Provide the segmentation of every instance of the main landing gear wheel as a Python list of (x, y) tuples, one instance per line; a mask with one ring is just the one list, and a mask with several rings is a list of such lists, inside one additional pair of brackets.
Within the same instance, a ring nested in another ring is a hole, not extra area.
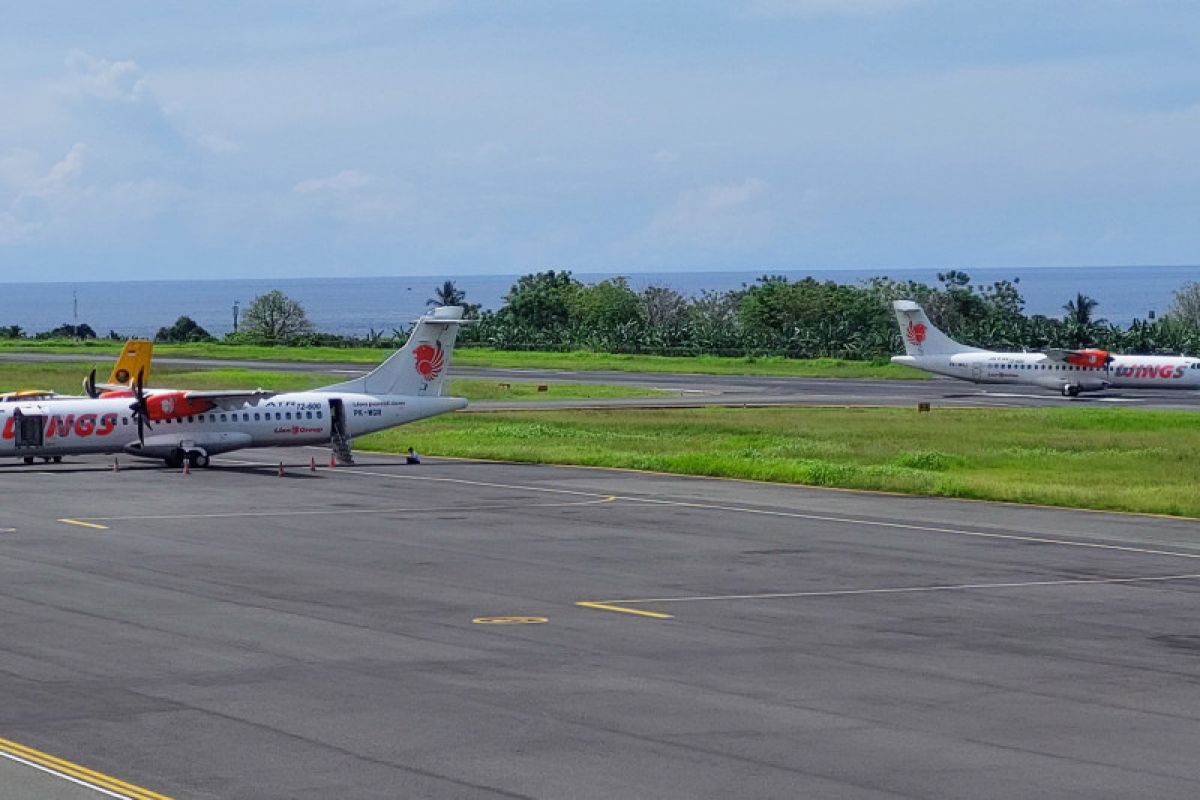
[(26, 456), (22, 458), (25, 465), (32, 465), (35, 461), (34, 457), (30, 456)]
[(1078, 396), (1080, 391), (1078, 386), (1068, 385), (1064, 385), (1062, 388), (1062, 395), (1065, 397), (1071, 397), (1073, 398)]
[(209, 456), (204, 453), (194, 451), (188, 454), (189, 465), (194, 468), (208, 468), (210, 461)]

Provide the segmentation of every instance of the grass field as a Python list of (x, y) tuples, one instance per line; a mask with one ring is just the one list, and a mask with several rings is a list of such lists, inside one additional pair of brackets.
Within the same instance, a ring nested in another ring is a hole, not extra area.
[(423, 453), (527, 462), (623, 467), (678, 473), (943, 496), (1200, 517), (1200, 418), (1193, 414), (1122, 409), (954, 409), (922, 414), (906, 409), (741, 409), (709, 408), (672, 410), (525, 412), (445, 416), (356, 440), (356, 448), (400, 451), (411, 445)]
[[(208, 370), (192, 370), (174, 369), (159, 366), (154, 368), (149, 385), (195, 389), (261, 388), (274, 391), (297, 391), (315, 388), (346, 380), (347, 375), (263, 371), (232, 368)], [(620, 386), (554, 383), (546, 384), (548, 391), (538, 392), (536, 383), (514, 382), (503, 388), (494, 380), (468, 379), (450, 380), (449, 393), (473, 401), (496, 400), (545, 400), (596, 399), (663, 396), (671, 393), (660, 390)], [(0, 392), (23, 388), (49, 389), (64, 394), (81, 394), (82, 379), (92, 365), (84, 363), (0, 363)], [(108, 369), (107, 365), (98, 370), (98, 380), (106, 379)]]
[[(757, 358), (712, 356), (674, 357), (597, 353), (586, 351), (555, 353), (499, 351), (488, 348), (457, 348), (453, 357), (454, 365), (507, 368), (512, 367), (593, 371), (665, 372), (698, 374), (887, 379), (926, 379), (928, 374), (884, 361), (855, 361), (836, 359), (788, 359), (776, 356)], [(312, 362), (342, 362), (372, 364), (382, 361), (390, 351), (370, 348), (288, 347), (237, 346), (209, 343), (185, 345), (155, 345), (155, 353), (159, 356)], [(0, 340), (0, 350), (58, 353), (80, 353), (83, 357), (107, 363), (118, 353), (119, 343), (104, 341), (81, 343)]]

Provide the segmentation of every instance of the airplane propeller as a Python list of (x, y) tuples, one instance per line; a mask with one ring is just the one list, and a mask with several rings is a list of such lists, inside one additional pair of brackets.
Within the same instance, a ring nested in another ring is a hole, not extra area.
[(96, 387), (96, 371), (94, 367), (85, 379), (83, 385), (84, 391), (90, 398), (95, 399), (99, 397), (99, 393)]
[(137, 422), (139, 442), (144, 446), (144, 433), (146, 429), (152, 429), (149, 416), (149, 409), (143, 387), (144, 370), (139, 369), (136, 380), (133, 386), (133, 393), (136, 401), (129, 406)]

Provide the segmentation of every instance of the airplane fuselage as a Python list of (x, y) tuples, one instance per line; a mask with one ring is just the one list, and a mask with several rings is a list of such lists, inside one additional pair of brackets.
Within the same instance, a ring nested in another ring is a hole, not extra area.
[(255, 403), (243, 403), (231, 408), (216, 407), (204, 412), (152, 421), (153, 427), (145, 432), (144, 444), (139, 441), (130, 398), (64, 400), (40, 403), (12, 403), (0, 405), (0, 456), (51, 457), (75, 454), (126, 452), (160, 459), (178, 451), (200, 450), (210, 455), (244, 448), (328, 444), (336, 431), (348, 438), (382, 430), (466, 406), (466, 400), (452, 397), (386, 396), (346, 393), (301, 392), (276, 395)]
[(891, 361), (941, 375), (982, 384), (1032, 385), (1061, 391), (1064, 386), (1077, 387), (1079, 391), (1096, 391), (1108, 388), (1177, 389), (1200, 389), (1200, 359), (1185, 357), (1120, 355), (1112, 356), (1108, 367), (1086, 366), (1055, 359), (1040, 353), (1008, 353), (980, 351), (940, 355), (895, 356)]

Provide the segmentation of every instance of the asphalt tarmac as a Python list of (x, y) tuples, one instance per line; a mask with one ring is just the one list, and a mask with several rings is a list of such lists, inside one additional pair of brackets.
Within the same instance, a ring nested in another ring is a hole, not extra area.
[[(200, 798), (1027, 798), (1193, 798), (1200, 773), (1200, 524), (1188, 521), (584, 469), (434, 460), (410, 467), (391, 457), (360, 454), (355, 467), (309, 471), (320, 450), (249, 451), (188, 475), (151, 465), (112, 472), (109, 459), (71, 459), (60, 466), (0, 466), (0, 737), (112, 777), (109, 796)], [(12, 761), (0, 761), (0, 797), (42, 781), (49, 797), (62, 780)]]
[[(522, 409), (697, 407), (707, 405), (740, 406), (804, 405), (853, 406), (906, 406), (926, 402), (942, 407), (1052, 407), (1062, 405), (1106, 407), (1118, 405), (1159, 410), (1200, 411), (1200, 391), (1117, 390), (1071, 398), (1034, 387), (982, 386), (946, 378), (923, 380), (872, 380), (754, 376), (719, 376), (688, 374), (488, 368), (451, 366), (450, 377), (516, 382), (623, 385), (661, 389), (671, 396), (626, 399), (490, 402), (473, 403), (471, 409), (478, 411)], [(157, 357), (154, 364), (190, 369), (236, 368), (357, 375), (368, 370), (363, 364), (323, 362), (312, 363)], [(0, 361), (80, 361), (80, 356), (37, 353), (2, 353)]]

